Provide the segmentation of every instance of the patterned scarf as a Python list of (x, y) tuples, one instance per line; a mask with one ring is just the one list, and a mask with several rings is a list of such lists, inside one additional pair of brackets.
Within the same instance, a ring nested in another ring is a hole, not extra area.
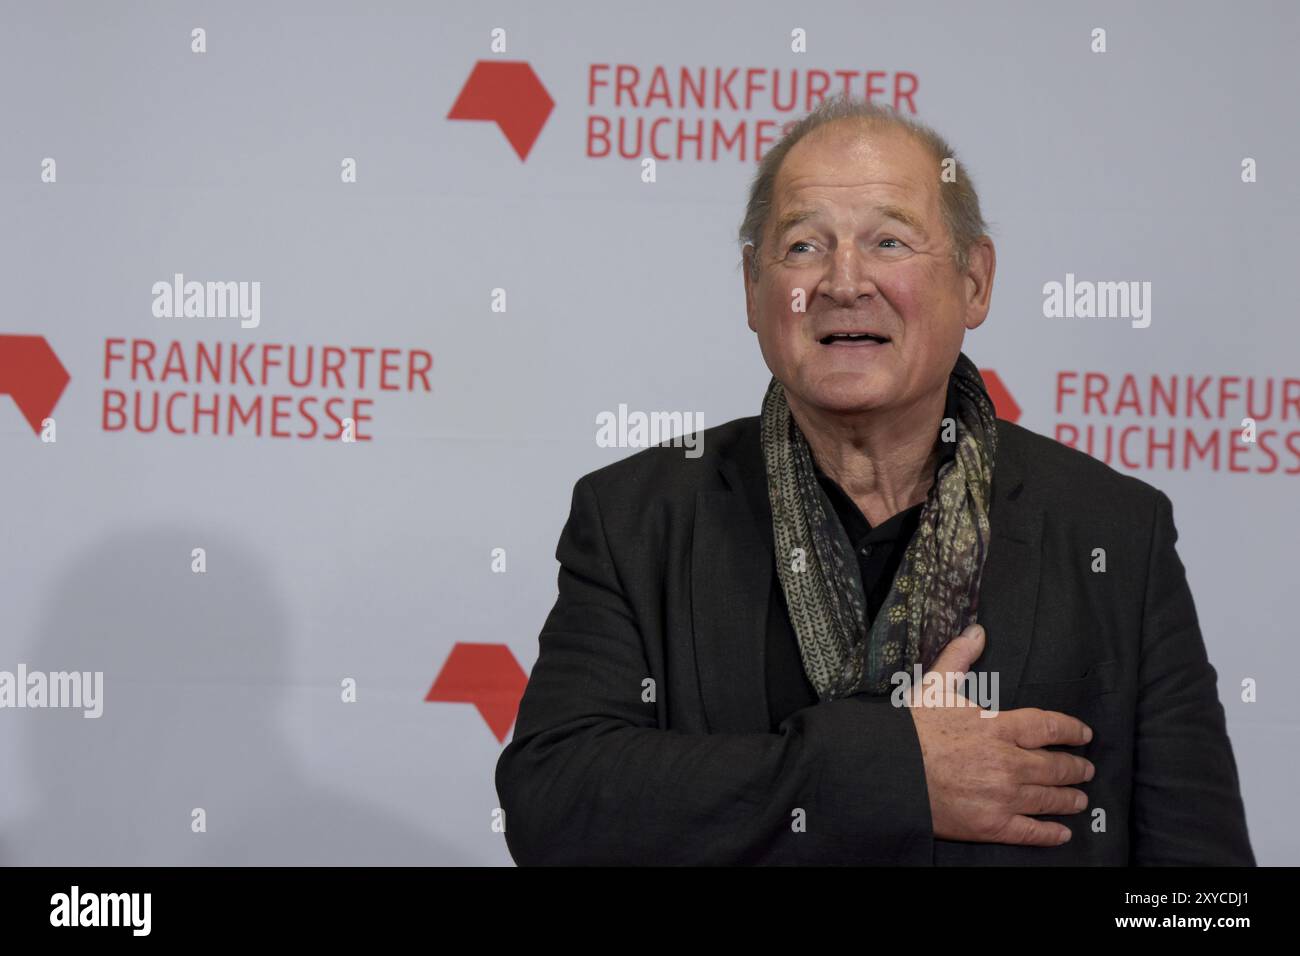
[(809, 445), (790, 412), (782, 385), (773, 377), (765, 396), (761, 418), (761, 438), (773, 515), (778, 574), (798, 641), (806, 674), (823, 702), (863, 691), (883, 696), (891, 691), (890, 676), (920, 663), (925, 671), (949, 641), (975, 620), (980, 582), (989, 541), (989, 508), (997, 439), (994, 408), (975, 365), (961, 353), (950, 377), (959, 398), (955, 456), (939, 468), (890, 590), (868, 631), (863, 585), (853, 547), (815, 474)]

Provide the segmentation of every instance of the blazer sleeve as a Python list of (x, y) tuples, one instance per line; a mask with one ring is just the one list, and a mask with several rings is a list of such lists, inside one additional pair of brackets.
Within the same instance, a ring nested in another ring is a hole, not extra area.
[(497, 762), (495, 781), (504, 814), (506, 844), (518, 864), (933, 864), (932, 826), (919, 741), (908, 709), (891, 707), (887, 699), (860, 695), (802, 708), (783, 722), (778, 733), (688, 733), (659, 727), (657, 705), (642, 700), (642, 681), (651, 674), (642, 640), (662, 642), (663, 634), (642, 634), (611, 558), (595, 493), (585, 477), (574, 488), (571, 511), (557, 546), (559, 596), (539, 636), (539, 654), (521, 702), (514, 735)]
[(1170, 499), (1162, 492), (1157, 492), (1141, 638), (1135, 741), (1131, 865), (1256, 865), (1248, 836), (1236, 765), (1225, 725), (1225, 713), (1217, 693), (1217, 672), (1209, 662), (1183, 565), (1174, 546), (1177, 538)]

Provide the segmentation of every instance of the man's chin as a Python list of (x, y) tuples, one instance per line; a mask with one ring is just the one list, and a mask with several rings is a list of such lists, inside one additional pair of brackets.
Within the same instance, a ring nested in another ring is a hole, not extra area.
[(859, 381), (848, 387), (822, 387), (811, 390), (800, 397), (804, 407), (826, 414), (850, 415), (881, 411), (891, 407), (896, 403), (890, 389), (865, 387)]
[(826, 414), (850, 416), (887, 411), (891, 406), (888, 402), (875, 400), (852, 402), (829, 402), (815, 406), (818, 410)]

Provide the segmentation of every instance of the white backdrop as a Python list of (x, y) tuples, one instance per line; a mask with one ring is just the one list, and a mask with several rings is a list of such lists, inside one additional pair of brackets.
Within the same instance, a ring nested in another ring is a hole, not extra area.
[[(981, 4), (658, 4), (11, 3), (0, 14), (0, 237), (7, 306), (0, 324), (1, 670), (103, 672), (102, 717), (67, 708), (0, 708), (0, 863), (510, 863), (494, 824), (494, 769), (555, 588), (554, 547), (578, 476), (636, 450), (597, 444), (597, 415), (627, 409), (698, 414), (706, 427), (758, 411), (768, 374), (746, 325), (736, 239), (758, 139), (797, 115), (773, 103), (770, 86), (819, 80), (892, 94), (950, 139), (976, 180), (999, 252), (992, 312), (965, 351), (1006, 386), (1026, 427), (1055, 437), (1062, 426), (1125, 437), (1130, 472), (1168, 492), (1239, 764), (1253, 843), (1261, 864), (1300, 863), (1300, 842), (1289, 814), (1298, 728), (1286, 674), (1300, 665), (1294, 627), (1296, 492), (1300, 460), (1300, 340), (1294, 306), (1297, 9), (1291, 3)], [(1044, 317), (1044, 284), (1065, 279), (1150, 283), (1151, 321)], [(158, 317), (151, 289), (181, 273), (188, 281), (260, 284), (256, 327), (233, 317)], [(248, 357), (249, 380), (198, 381), (195, 363), (166, 365), (171, 342), (186, 356), (221, 343), (284, 362), (289, 344), (318, 363), (306, 386)], [(664, 158), (645, 182), (642, 149), (602, 156), (601, 129), (656, 128)], [(702, 107), (673, 101), (682, 70), (737, 79)], [(1145, 394), (1176, 376), (1206, 400), (1150, 409)], [(1254, 391), (1260, 442), (1229, 454), (1241, 426), (1247, 382)], [(328, 401), (340, 418), (355, 414), (357, 442), (333, 440)], [(427, 383), (406, 373), (414, 352), (431, 357)], [(705, 130), (703, 157), (674, 132)], [(352, 361), (324, 376), (325, 347)], [(767, 88), (745, 105), (746, 74)], [(229, 421), (232, 401), (262, 422)], [(660, 66), (672, 96), (652, 98)], [(381, 375), (381, 349), (404, 370)], [(147, 432), (155, 399), (165, 420)]]

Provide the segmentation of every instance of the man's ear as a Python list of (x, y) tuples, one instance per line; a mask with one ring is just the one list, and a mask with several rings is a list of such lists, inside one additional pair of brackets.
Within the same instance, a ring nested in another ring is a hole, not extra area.
[(987, 316), (990, 307), (993, 282), (996, 266), (996, 257), (994, 245), (990, 237), (984, 236), (972, 244), (969, 254), (969, 266), (963, 280), (967, 295), (965, 326), (968, 330), (973, 330), (982, 324)]
[(753, 271), (755, 264), (755, 251), (752, 244), (746, 244), (742, 251), (742, 279), (745, 295), (748, 327), (757, 333), (756, 314), (754, 299), (754, 286)]

